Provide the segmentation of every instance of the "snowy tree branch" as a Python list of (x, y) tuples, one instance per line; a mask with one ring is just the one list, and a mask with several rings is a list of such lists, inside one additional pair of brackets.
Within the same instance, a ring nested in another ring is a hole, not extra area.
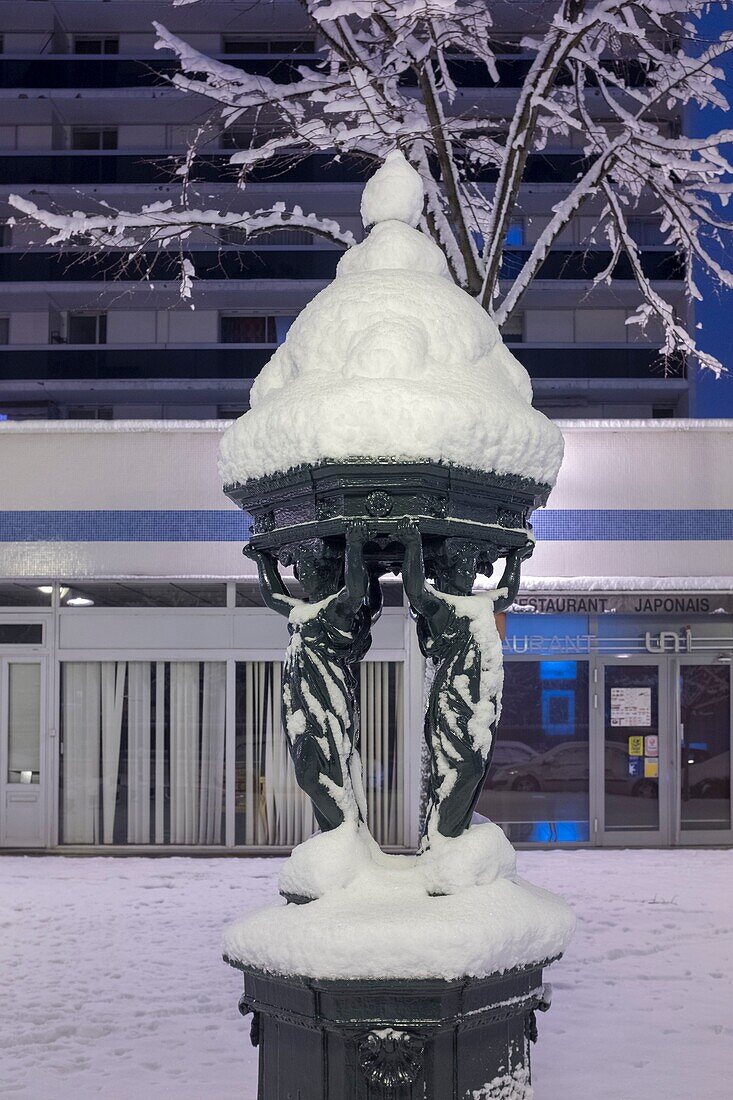
[[(223, 170), (232, 168), (232, 193), (241, 212), (209, 211), (197, 196), (195, 177), (199, 140), (194, 137), (178, 171), (179, 201), (150, 204), (136, 211), (101, 208), (72, 212), (46, 209), (20, 194), (10, 199), (24, 217), (49, 231), (49, 244), (94, 250), (125, 249), (143, 262), (151, 251), (166, 250), (178, 256), (183, 288), (190, 295), (197, 253), (189, 247), (192, 232), (237, 230), (247, 242), (262, 233), (303, 229), (342, 249), (354, 239), (333, 220), (282, 204), (248, 203), (253, 175), (275, 187), (279, 166), (316, 153), (360, 166), (379, 163), (398, 146), (423, 177), (426, 197), (421, 227), (445, 252), (451, 276), (503, 324), (540, 273), (559, 237), (583, 211), (602, 223), (611, 250), (598, 281), (611, 278), (622, 255), (627, 255), (642, 299), (637, 318), (658, 317), (666, 330), (668, 347), (694, 354), (695, 344), (656, 285), (644, 275), (642, 258), (629, 227), (632, 217), (654, 213), (667, 246), (686, 258), (687, 276), (682, 288), (690, 299), (697, 295), (691, 264), (700, 263), (720, 285), (733, 285), (733, 276), (719, 246), (733, 227), (724, 207), (733, 192), (733, 165), (725, 150), (733, 136), (733, 127), (706, 138), (690, 138), (676, 131), (672, 121), (693, 104), (728, 110), (725, 81), (716, 61), (733, 46), (733, 35), (709, 44), (699, 38), (699, 20), (708, 0), (556, 0), (549, 17), (521, 42), (530, 64), (520, 83), (510, 82), (501, 101), (506, 118), (494, 117), (496, 97), (465, 98), (456, 75), (465, 58), (486, 74), (485, 83), (500, 86), (504, 72), (489, 0), (298, 0), (319, 41), (320, 59), (302, 58), (288, 71), (262, 76), (203, 54), (158, 22), (156, 49), (171, 51), (181, 67), (169, 80), (181, 94), (198, 96), (212, 111), (199, 134), (239, 129), (238, 146), (223, 157)], [(522, 208), (528, 164), (560, 136), (583, 162), (518, 271), (508, 280), (501, 267), (508, 228)], [(720, 364), (701, 354), (701, 363), (717, 372)]]

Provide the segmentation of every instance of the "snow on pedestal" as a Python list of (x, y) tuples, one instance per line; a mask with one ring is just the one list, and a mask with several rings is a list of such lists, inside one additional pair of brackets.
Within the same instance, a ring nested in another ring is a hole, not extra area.
[(228, 958), (280, 975), (299, 975), (322, 979), (407, 979), (481, 977), (561, 955), (570, 940), (576, 920), (564, 900), (517, 877), (514, 849), (498, 827), (491, 823), (476, 826), (456, 839), (435, 838), (429, 851), (417, 856), (396, 856), (383, 853), (365, 830), (346, 824), (328, 833), (317, 835), (296, 848), (280, 875), (282, 892), (316, 899), (304, 905), (291, 904), (259, 911), (225, 930), (223, 949)]
[(364, 223), (373, 227), (364, 241), (343, 253), (334, 281), (310, 302), (292, 325), (285, 339), (253, 383), (249, 409), (222, 437), (219, 471), (225, 484), (241, 483), (302, 465), (353, 458), (404, 461), (437, 461), (480, 471), (519, 475), (553, 486), (562, 459), (563, 443), (559, 429), (531, 405), (532, 391), (528, 374), (503, 343), (496, 325), (476, 301), (452, 282), (443, 252), (416, 228), (423, 206), (422, 180), (399, 152), (393, 152), (366, 185), (361, 206)]

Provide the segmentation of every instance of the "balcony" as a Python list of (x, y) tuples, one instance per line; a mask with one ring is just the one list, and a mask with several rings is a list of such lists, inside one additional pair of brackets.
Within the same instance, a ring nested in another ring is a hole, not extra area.
[[(183, 152), (123, 152), (112, 150), (92, 153), (62, 150), (36, 153), (3, 153), (0, 157), (0, 186), (152, 184), (173, 183)], [(342, 156), (337, 162), (332, 154), (314, 154), (295, 160), (291, 157), (274, 159), (266, 164), (248, 169), (247, 180), (254, 183), (362, 184), (372, 174), (374, 166), (367, 159)], [(571, 183), (590, 166), (591, 160), (573, 151), (565, 153), (530, 154), (523, 179), (526, 184), (556, 184)], [(192, 169), (192, 179), (199, 182), (222, 183), (233, 180), (239, 171), (229, 163), (230, 153), (207, 153), (197, 156)], [(498, 169), (467, 165), (465, 177), (477, 183), (495, 183), (498, 177)]]
[[(58, 89), (120, 89), (155, 87), (180, 70), (176, 58), (157, 55), (133, 57), (114, 55), (60, 55), (7, 56), (0, 58), (0, 88), (51, 90)], [(220, 59), (229, 65), (255, 75), (263, 75), (278, 83), (286, 83), (299, 79), (298, 67), (315, 68), (324, 60), (320, 54), (295, 54), (283, 55), (263, 54), (242, 56), (223, 55)], [(448, 71), (457, 86), (467, 88), (493, 88), (495, 84), (484, 64), (476, 59), (454, 57), (448, 60)], [(496, 62), (501, 86), (520, 88), (532, 63), (531, 57), (499, 57)], [(612, 62), (607, 66), (617, 71), (622, 63), (625, 77), (636, 87), (646, 84), (647, 73), (634, 59), (623, 63)], [(414, 86), (417, 78), (411, 73), (405, 73), (401, 81), (404, 86)], [(568, 73), (562, 72), (556, 82), (561, 85), (569, 83)]]
[[(159, 346), (57, 345), (38, 347), (0, 346), (0, 376), (5, 382), (93, 380), (142, 381), (146, 380), (195, 379), (202, 380), (255, 378), (275, 349), (274, 345), (214, 345), (195, 346)], [(667, 378), (684, 378), (685, 362), (679, 359), (667, 366), (666, 378), (660, 364), (658, 349), (646, 346), (580, 346), (546, 347), (510, 345), (513, 352), (535, 379), (644, 379), (664, 383)]]
[[(179, 257), (177, 252), (152, 252), (143, 254), (134, 268), (121, 275), (121, 265), (129, 253), (112, 251), (101, 254), (52, 250), (39, 250), (30, 252), (7, 251), (0, 253), (0, 281), (17, 283), (137, 281), (148, 269), (156, 283), (179, 280)], [(336, 249), (312, 248), (242, 248), (226, 247), (219, 250), (197, 250), (193, 254), (197, 278), (203, 280), (260, 280), (329, 281), (333, 279), (341, 251)], [(611, 252), (601, 250), (585, 251), (561, 249), (551, 252), (540, 268), (537, 279), (588, 282), (605, 269), (611, 260)], [(646, 276), (653, 281), (678, 281), (684, 278), (684, 259), (670, 249), (654, 249), (642, 253), (642, 266)], [(529, 254), (527, 249), (507, 249), (503, 257), (501, 277), (507, 279), (514, 277)], [(626, 256), (621, 256), (614, 267), (612, 278), (621, 281), (633, 280), (631, 266)]]

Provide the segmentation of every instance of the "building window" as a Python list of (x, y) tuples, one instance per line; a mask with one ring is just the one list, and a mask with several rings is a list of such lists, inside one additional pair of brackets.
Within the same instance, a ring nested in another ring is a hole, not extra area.
[(305, 247), (314, 245), (314, 235), (306, 230), (294, 229), (279, 229), (259, 233), (254, 239), (258, 246), (277, 247)]
[(512, 842), (589, 841), (589, 755), (588, 662), (562, 659), (526, 662), (506, 661), (501, 733), (497, 743), (492, 766), (477, 806), (478, 811), (499, 823)]
[(61, 838), (64, 844), (221, 844), (224, 840), (224, 766), (226, 711), (226, 662), (225, 661), (119, 661), (63, 662), (61, 679), (62, 761)]
[(7, 345), (9, 342), (9, 317), (0, 317), (0, 345)]
[(114, 150), (118, 149), (118, 132), (116, 128), (85, 127), (73, 127), (71, 131), (71, 149), (76, 150), (87, 151)]
[(67, 320), (67, 344), (106, 344), (107, 319), (106, 313), (69, 313)]
[(507, 342), (523, 342), (524, 338), (524, 313), (515, 309), (510, 315), (504, 324), (501, 331), (503, 339)]
[[(236, 420), (249, 410), (249, 407), (241, 404), (231, 405), (229, 404), (217, 405), (217, 418), (224, 420)], [(262, 606), (261, 602), (255, 606)]]
[(39, 606), (50, 607), (52, 603), (53, 584), (40, 584), (24, 581), (8, 581), (0, 583), (0, 607), (6, 608), (13, 607), (30, 607)]
[(116, 36), (97, 36), (75, 35), (73, 39), (73, 53), (79, 55), (100, 55), (105, 54), (110, 55), (119, 53), (119, 38)]
[[(225, 766), (227, 667), (224, 661), (173, 660), (64, 661), (61, 672), (61, 841), (65, 844), (158, 844), (219, 845), (225, 842)], [(281, 720), (282, 663), (278, 661), (236, 661), (235, 670), (234, 838), (238, 845), (294, 845), (308, 838), (316, 828), (310, 801), (297, 785)], [(380, 844), (400, 846), (404, 841), (404, 672), (402, 662), (364, 662), (360, 670), (361, 744), (365, 793), (372, 832)]]
[(226, 607), (226, 583), (210, 584), (196, 581), (154, 582), (127, 580), (123, 582), (103, 581), (79, 582), (71, 581), (62, 585), (60, 602), (63, 607), (80, 608), (96, 607), (143, 608), (222, 608)]
[(275, 318), (265, 316), (221, 315), (220, 320), (220, 343), (242, 343), (273, 344), (277, 343), (277, 335)]
[(41, 683), (41, 664), (33, 662), (9, 662), (7, 677), (8, 770), (6, 780), (10, 784), (40, 783)]
[(575, 313), (575, 340), (579, 343), (623, 343), (627, 341), (628, 328), (626, 324), (627, 314), (625, 310), (613, 309), (577, 309)]
[(59, 418), (58, 406), (53, 402), (19, 402), (5, 401), (0, 406), (0, 420), (50, 420)]
[(218, 237), (221, 244), (225, 246), (237, 246), (241, 247), (250, 243), (250, 236), (247, 230), (236, 227), (223, 227), (218, 230)]
[(233, 127), (221, 130), (219, 143), (221, 149), (237, 150), (250, 149), (252, 144), (253, 134), (249, 129)]
[(250, 38), (240, 35), (223, 35), (222, 40), (222, 53), (227, 54), (312, 54), (316, 52), (315, 38), (279, 39), (264, 40), (260, 38)]
[(0, 645), (33, 645), (38, 646), (43, 644), (43, 625), (39, 623), (0, 623)]
[[(235, 843), (249, 845), (295, 845), (308, 838), (315, 828), (311, 804), (297, 784), (289, 756), (281, 715), (282, 668), (280, 662), (236, 662)], [(370, 829), (379, 844), (398, 845), (403, 842), (404, 794), (403, 667), (400, 662), (363, 662), (360, 669), (361, 741), (360, 747)]]
[(219, 240), (224, 245), (241, 247), (245, 245), (256, 247), (309, 247), (314, 245), (314, 235), (306, 230), (294, 229), (271, 230), (251, 235), (246, 230), (233, 227), (223, 227), (219, 232)]
[(505, 244), (509, 247), (521, 247), (525, 244), (524, 227), (524, 218), (512, 218), (506, 233), (505, 240)]
[(111, 406), (69, 406), (66, 411), (66, 418), (76, 420), (113, 420), (113, 410)]
[(11, 227), (6, 224), (0, 225), (0, 247), (10, 247), (12, 238), (11, 237)]
[(662, 247), (666, 244), (661, 228), (661, 219), (652, 217), (629, 218), (628, 226), (630, 235), (638, 245), (649, 247)]

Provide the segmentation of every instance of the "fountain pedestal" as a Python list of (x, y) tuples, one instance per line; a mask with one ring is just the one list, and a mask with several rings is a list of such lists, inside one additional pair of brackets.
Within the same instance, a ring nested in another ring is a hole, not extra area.
[[(255, 1012), (254, 1037), (260, 1045), (260, 1100), (529, 1100), (529, 1042), (536, 1034), (534, 1011), (548, 1005), (540, 961), (559, 957), (572, 934), (573, 918), (564, 903), (518, 879), (513, 850), (497, 825), (471, 826), (472, 814), (490, 764), (501, 706), (502, 652), (495, 614), (511, 606), (518, 590), (521, 566), (534, 548), (530, 516), (547, 501), (562, 459), (561, 431), (531, 405), (532, 383), (485, 310), (455, 285), (441, 249), (417, 229), (424, 200), (422, 178), (396, 149), (366, 186), (362, 206), (369, 235), (342, 256), (335, 280), (308, 304), (251, 388), (251, 407), (221, 438), (220, 471), (227, 496), (253, 518), (245, 555), (256, 562), (264, 605), (287, 619), (290, 638), (283, 667), (281, 718), (297, 781), (312, 801), (321, 834), (299, 844), (280, 875), (280, 891), (301, 903), (254, 912), (224, 933), (226, 960), (244, 973), (243, 1012)], [(365, 659), (382, 606), (381, 576), (399, 571), (431, 675), (423, 723), (432, 771), (420, 858), (385, 856), (370, 837), (359, 749), (359, 663)], [(498, 561), (505, 562), (493, 591), (473, 592), (478, 573), (490, 578)], [(288, 588), (279, 566), (292, 567), (305, 598)]]
[(259, 1049), (259, 1100), (460, 1100), (475, 1096), (485, 1100), (523, 1100), (530, 1095), (530, 1043), (536, 1036), (535, 1011), (549, 1008), (549, 987), (542, 982), (543, 964), (535, 964), (479, 979), (443, 980), (319, 980), (299, 976), (279, 977), (226, 958), (230, 964), (243, 972), (244, 988), (239, 1007), (243, 1014), (253, 1013), (251, 1039)]

